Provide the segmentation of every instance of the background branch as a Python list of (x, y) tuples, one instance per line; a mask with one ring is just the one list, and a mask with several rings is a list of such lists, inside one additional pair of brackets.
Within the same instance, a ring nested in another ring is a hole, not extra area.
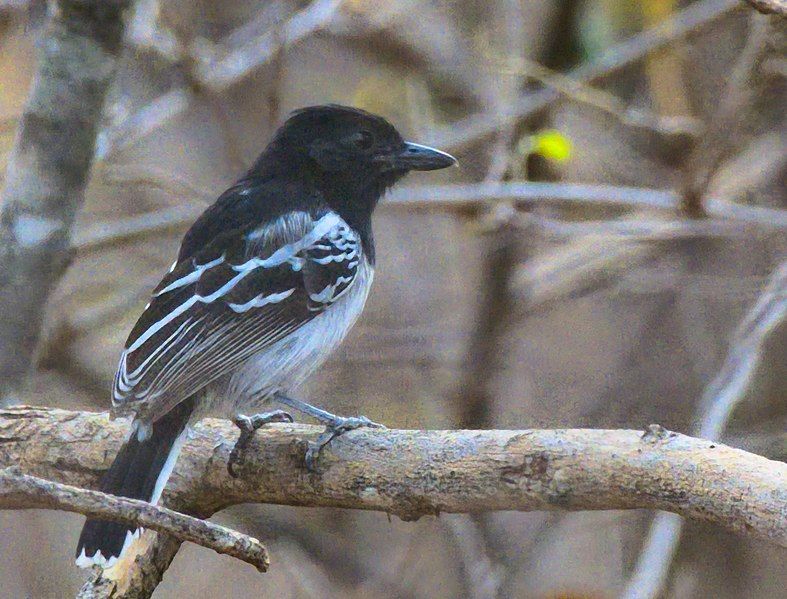
[(26, 105), (8, 167), (0, 223), (0, 311), (4, 314), (0, 328), (0, 404), (9, 403), (20, 388), (30, 367), (39, 337), (46, 300), (71, 260), (70, 239), (76, 214), (82, 203), (106, 91), (114, 75), (123, 33), (123, 14), (129, 0), (84, 1), (60, 0), (51, 4), (50, 20), (42, 41), (38, 70)]

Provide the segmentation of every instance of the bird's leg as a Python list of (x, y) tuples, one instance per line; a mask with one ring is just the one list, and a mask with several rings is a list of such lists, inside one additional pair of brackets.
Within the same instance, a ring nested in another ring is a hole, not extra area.
[(230, 454), (227, 465), (228, 472), (233, 477), (237, 477), (235, 470), (235, 465), (241, 461), (241, 456), (253, 436), (255, 431), (264, 425), (273, 422), (293, 422), (293, 417), (288, 413), (282, 410), (275, 410), (269, 412), (261, 413), (250, 416), (240, 414), (236, 416), (233, 422), (240, 430), (240, 435)]
[(322, 449), (333, 439), (351, 430), (363, 427), (386, 428), (382, 425), (374, 422), (363, 416), (355, 417), (341, 417), (297, 399), (286, 396), (280, 393), (276, 393), (273, 398), (277, 402), (281, 403), (316, 419), (326, 426), (325, 431), (313, 442), (309, 442), (305, 458), (306, 466), (310, 471), (316, 471), (316, 462)]

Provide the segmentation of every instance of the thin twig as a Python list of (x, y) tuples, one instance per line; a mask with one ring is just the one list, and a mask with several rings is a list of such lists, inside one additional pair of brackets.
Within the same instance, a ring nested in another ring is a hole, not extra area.
[(51, 509), (79, 513), (87, 516), (126, 523), (174, 536), (182, 541), (189, 541), (253, 565), (261, 572), (268, 571), (269, 558), (265, 547), (256, 539), (221, 526), (142, 501), (120, 497), (50, 481), (5, 469), (0, 471), (0, 509)]
[(557, 72), (534, 61), (523, 58), (504, 67), (508, 71), (518, 73), (535, 80), (552, 89), (569, 99), (595, 108), (616, 118), (621, 124), (632, 127), (650, 130), (661, 135), (669, 136), (680, 135), (697, 136), (701, 130), (700, 124), (696, 118), (681, 116), (663, 116), (642, 108), (637, 108), (630, 106), (613, 94), (567, 75)]
[[(732, 10), (741, 7), (740, 0), (702, 0), (692, 3), (669, 19), (657, 26), (637, 34), (618, 44), (612, 46), (598, 57), (587, 62), (569, 72), (567, 76), (584, 83), (592, 83), (644, 58), (651, 52), (684, 37)], [(561, 97), (561, 93), (553, 89), (544, 89), (524, 94), (512, 106), (509, 112), (503, 115), (487, 112), (471, 116), (454, 123), (435, 133), (432, 140), (435, 145), (456, 151), (491, 135), (500, 128), (535, 116)]]
[[(407, 187), (394, 190), (381, 206), (417, 209), (478, 210), (491, 202), (514, 203), (525, 208), (540, 203), (565, 204), (585, 204), (626, 209), (649, 208), (664, 210), (676, 210), (681, 202), (677, 193), (666, 190), (604, 185), (538, 182), (511, 182), (456, 185)], [(77, 248), (86, 249), (104, 246), (118, 241), (184, 226), (192, 222), (199, 208), (191, 206), (175, 206), (145, 214), (92, 225), (88, 230), (77, 234)], [(712, 198), (706, 201), (706, 210), (710, 216), (737, 221), (767, 228), (787, 228), (787, 211), (743, 204)], [(210, 197), (208, 192), (151, 171), (146, 174), (144, 168), (142, 173), (116, 178), (127, 184), (137, 183), (155, 186), (174, 194), (203, 201)], [(603, 226), (597, 223), (551, 223), (552, 229), (564, 231), (566, 235), (581, 233), (583, 229), (598, 228), (613, 231), (619, 228), (623, 233), (634, 234), (638, 228), (643, 235), (648, 235), (648, 223)], [(722, 224), (702, 225), (679, 224), (674, 222), (671, 229), (685, 229), (687, 235), (732, 232), (730, 228)]]
[(105, 129), (99, 134), (96, 144), (96, 159), (106, 161), (114, 154), (123, 149), (131, 146), (185, 111), (189, 105), (192, 95), (192, 91), (185, 88), (178, 88), (164, 93), (156, 98), (119, 124)]
[(681, 208), (688, 216), (700, 216), (705, 214), (704, 201), (707, 190), (717, 170), (738, 142), (738, 134), (750, 113), (752, 104), (760, 87), (754, 83), (761, 64), (766, 55), (771, 31), (769, 17), (753, 12), (750, 18), (750, 28), (746, 43), (731, 72), (727, 86), (716, 111), (710, 121), (710, 126), (693, 150), (687, 161), (683, 185), (680, 192), (682, 199)]
[(316, 0), (288, 19), (283, 25), (250, 40), (239, 47), (227, 49), (221, 46), (210, 46), (203, 40), (192, 48), (191, 54), (196, 60), (194, 71), (199, 81), (211, 91), (220, 91), (236, 83), (273, 58), (281, 49), (291, 46), (327, 26), (342, 4), (343, 0)]
[[(453, 209), (464, 210), (481, 208), (486, 202), (514, 202), (518, 205), (527, 206), (540, 203), (569, 204), (578, 203), (627, 209), (648, 208), (676, 211), (680, 206), (680, 195), (670, 190), (594, 184), (535, 182), (486, 183), (455, 185), (404, 187), (394, 190), (382, 204), (428, 209)], [(787, 211), (726, 201), (719, 199), (711, 198), (706, 201), (706, 211), (710, 216), (754, 223), (767, 227), (787, 228)]]

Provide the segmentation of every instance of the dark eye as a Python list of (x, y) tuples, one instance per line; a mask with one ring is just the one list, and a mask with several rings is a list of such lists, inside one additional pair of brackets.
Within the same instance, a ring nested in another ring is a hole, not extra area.
[(353, 145), (358, 148), (364, 150), (369, 150), (373, 146), (374, 140), (372, 133), (366, 130), (362, 130), (352, 135), (350, 139)]

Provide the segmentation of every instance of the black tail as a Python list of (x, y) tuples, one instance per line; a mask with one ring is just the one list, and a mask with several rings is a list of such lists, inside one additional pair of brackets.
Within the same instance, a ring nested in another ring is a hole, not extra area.
[[(102, 479), (100, 489), (104, 492), (119, 496), (156, 502), (177, 458), (180, 448), (179, 438), (184, 434), (184, 430), (194, 407), (194, 398), (192, 397), (179, 404), (172, 410), (153, 424), (150, 435), (141, 442), (135, 432), (121, 449), (111, 466)], [(136, 527), (116, 522), (88, 518), (81, 532), (76, 553), (78, 566), (87, 567), (97, 564), (106, 567), (112, 566), (124, 548), (139, 532)]]

